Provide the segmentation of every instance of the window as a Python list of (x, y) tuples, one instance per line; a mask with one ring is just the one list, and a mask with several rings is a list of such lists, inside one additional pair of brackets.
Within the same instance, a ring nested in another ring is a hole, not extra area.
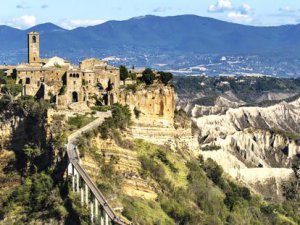
[(76, 85), (76, 81), (73, 81), (73, 84)]
[(33, 36), (32, 38), (32, 42), (35, 43), (37, 42), (37, 40), (36, 36)]
[(26, 84), (30, 84), (30, 78), (26, 78)]

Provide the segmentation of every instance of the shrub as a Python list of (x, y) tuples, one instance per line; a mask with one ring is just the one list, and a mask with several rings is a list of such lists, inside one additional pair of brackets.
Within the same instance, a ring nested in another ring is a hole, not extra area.
[(134, 224), (147, 225), (151, 224), (156, 225), (173, 225), (174, 221), (169, 217), (168, 217), (157, 202), (152, 201), (136, 197), (132, 197), (126, 196), (125, 198), (124, 196), (122, 203), (125, 205), (124, 210), (122, 214), (127, 218), (132, 221), (134, 221)]
[(156, 156), (159, 160), (169, 167), (173, 173), (177, 173), (178, 171), (178, 170), (175, 166), (167, 157), (167, 156), (166, 152), (160, 149), (160, 150), (157, 151)]
[(161, 71), (157, 73), (161, 76), (159, 78), (162, 83), (166, 85), (170, 82), (169, 81), (173, 79), (173, 74), (169, 72), (164, 72)]
[(106, 112), (110, 110), (112, 108), (109, 106), (95, 106), (91, 107), (92, 110), (102, 112)]
[(127, 84), (129, 85), (125, 85), (127, 86), (125, 87), (127, 91), (133, 91), (131, 92), (136, 93), (137, 89), (137, 84)]
[(117, 104), (112, 105), (111, 109), (112, 113), (112, 117), (108, 118), (100, 125), (98, 130), (100, 131), (101, 137), (105, 139), (108, 138), (112, 130), (117, 129), (126, 129), (131, 123), (131, 113), (128, 106), (123, 106), (117, 103)]
[(155, 79), (155, 75), (153, 71), (149, 68), (148, 68), (144, 70), (141, 79), (146, 85), (150, 85), (153, 84), (153, 83)]
[(68, 120), (68, 125), (70, 126), (71, 130), (75, 128), (78, 129), (85, 126), (86, 125), (93, 121), (94, 119), (93, 117), (89, 117), (86, 115), (76, 115), (76, 117), (70, 117)]
[(7, 84), (2, 87), (2, 91), (4, 94), (8, 94), (14, 96), (15, 96), (19, 95), (22, 91), (22, 85), (18, 84)]
[(164, 168), (160, 166), (157, 162), (148, 156), (144, 155), (139, 158), (139, 162), (140, 161), (142, 166), (142, 170), (141, 172), (144, 177), (150, 176), (151, 177), (159, 181), (161, 181), (165, 179), (165, 173), (166, 175)]
[(214, 151), (222, 149), (220, 148), (222, 147), (214, 144), (210, 145), (207, 145), (203, 147), (201, 147), (201, 150), (204, 151)]
[(203, 167), (208, 177), (209, 178), (217, 185), (220, 187), (223, 187), (224, 183), (224, 181), (222, 177), (223, 171), (223, 170), (216, 162), (209, 158), (210, 159), (206, 160)]
[(45, 209), (46, 207), (48, 197), (49, 198), (51, 191), (53, 187), (53, 181), (51, 177), (43, 172), (44, 173), (36, 174), (31, 178), (33, 179), (27, 178), (25, 182), (14, 191), (9, 198), (7, 203), (5, 204), (8, 205), (14, 203), (22, 205), (23, 207), (25, 206), (27, 211), (32, 212), (40, 212), (40, 211)]
[(31, 204), (34, 210), (37, 211), (39, 210), (44, 209), (46, 201), (49, 196), (51, 190), (53, 186), (53, 181), (50, 176), (45, 174), (46, 173), (42, 173), (39, 175), (34, 177), (32, 184), (31, 191), (32, 189), (31, 200)]
[(139, 119), (141, 112), (140, 110), (135, 107), (134, 110), (135, 118), (138, 119)]
[(135, 73), (130, 73), (129, 76), (132, 80), (137, 80), (137, 74)]

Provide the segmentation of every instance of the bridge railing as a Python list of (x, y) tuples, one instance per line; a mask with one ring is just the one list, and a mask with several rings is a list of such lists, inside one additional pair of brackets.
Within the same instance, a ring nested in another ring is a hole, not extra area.
[[(80, 157), (77, 148), (76, 144), (76, 140), (84, 133), (97, 128), (98, 126), (102, 124), (105, 119), (111, 115), (110, 113), (103, 113), (103, 115), (85, 126), (76, 131), (68, 136), (68, 141), (67, 152), (69, 160), (68, 174), (72, 179), (72, 191), (80, 192), (81, 198), (81, 203), (84, 204), (84, 199), (86, 199), (86, 204), (88, 208), (90, 205), (91, 219), (92, 223), (97, 220), (99, 215), (98, 213), (100, 205), (100, 211), (102, 212), (100, 216), (100, 221), (101, 225), (108, 225), (110, 220), (113, 224), (126, 225), (130, 224), (121, 220), (115, 213), (108, 203), (104, 196), (101, 192), (93, 182), (80, 164)], [(94, 204), (92, 201), (89, 205), (89, 199), (88, 197), (89, 193), (92, 194), (95, 199)], [(82, 179), (85, 185), (85, 190), (79, 187), (80, 179)]]

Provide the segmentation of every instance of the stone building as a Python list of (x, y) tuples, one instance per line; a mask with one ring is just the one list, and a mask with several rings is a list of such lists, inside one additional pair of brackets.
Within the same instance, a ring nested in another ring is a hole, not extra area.
[(109, 105), (117, 102), (117, 98), (120, 84), (119, 69), (110, 65), (105, 61), (92, 58), (84, 60), (78, 65), (73, 65), (69, 62), (59, 57), (55, 57), (48, 59), (40, 59), (40, 37), (38, 32), (30, 32), (28, 35), (28, 63), (16, 66), (13, 70), (13, 74), (16, 78), (18, 84), (22, 84), (23, 88), (22, 95), (27, 96), (29, 95), (38, 98), (42, 98), (51, 102), (59, 107), (64, 108), (76, 103), (81, 103), (85, 102), (89, 105), (97, 104)]

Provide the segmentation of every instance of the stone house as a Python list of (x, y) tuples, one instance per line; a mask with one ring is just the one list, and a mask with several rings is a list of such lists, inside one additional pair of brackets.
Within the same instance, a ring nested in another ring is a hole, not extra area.
[(110, 65), (105, 61), (93, 58), (84, 60), (78, 65), (73, 65), (69, 62), (59, 57), (55, 57), (48, 59), (40, 59), (40, 40), (39, 33), (35, 32), (28, 33), (28, 63), (15, 66), (13, 70), (13, 75), (16, 77), (17, 83), (23, 85), (22, 96), (28, 96), (28, 95), (47, 100), (61, 108), (65, 108), (72, 104), (85, 102), (91, 106), (97, 102), (104, 105), (109, 105), (118, 101), (117, 97), (119, 92), (120, 81), (119, 74), (119, 69)]

